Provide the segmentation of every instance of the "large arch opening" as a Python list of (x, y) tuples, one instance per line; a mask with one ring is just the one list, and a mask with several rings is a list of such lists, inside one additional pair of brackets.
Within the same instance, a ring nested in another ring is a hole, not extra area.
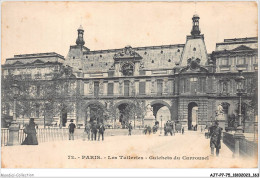
[(117, 108), (118, 109), (117, 113), (118, 111), (118, 115), (119, 119), (118, 117), (117, 127), (123, 128), (123, 129), (127, 127), (130, 122), (133, 122), (133, 124), (131, 125), (135, 126), (136, 116), (136, 112), (135, 112), (136, 110), (135, 105), (132, 103), (123, 103), (119, 104)]
[(171, 120), (171, 114), (169, 108), (166, 106), (162, 106), (157, 112), (156, 117), (157, 119), (155, 120), (160, 121), (158, 122), (162, 124), (163, 127), (165, 123), (169, 120)]
[(97, 123), (104, 122), (105, 117), (104, 115), (104, 111), (103, 107), (96, 103), (92, 103), (92, 104), (87, 105), (86, 110), (86, 117), (85, 121), (87, 122), (91, 122), (96, 121)]
[(170, 105), (167, 103), (163, 101), (153, 101), (155, 102), (151, 102), (151, 106), (153, 107), (153, 114), (155, 117), (157, 122), (158, 121), (161, 127), (162, 125), (163, 127), (164, 123), (165, 123), (169, 120), (171, 120), (171, 116), (172, 114), (170, 109)]
[(192, 102), (188, 104), (188, 130), (197, 130), (198, 120), (198, 107), (197, 103), (193, 102)]

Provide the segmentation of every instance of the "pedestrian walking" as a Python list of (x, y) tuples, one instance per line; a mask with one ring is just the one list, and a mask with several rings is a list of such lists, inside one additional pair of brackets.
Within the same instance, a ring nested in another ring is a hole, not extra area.
[(102, 137), (102, 142), (104, 139), (104, 134), (105, 128), (103, 123), (100, 123), (98, 131), (99, 135), (98, 133), (98, 142), (100, 139), (100, 134)]
[(182, 134), (184, 134), (184, 127), (182, 127)]
[(83, 141), (85, 141), (87, 135), (87, 137), (89, 142), (90, 138), (91, 126), (89, 122), (88, 121), (85, 125), (83, 136)]
[(22, 141), (22, 145), (38, 145), (38, 143), (36, 135), (37, 134), (36, 131), (35, 126), (37, 125), (34, 123), (34, 119), (32, 118), (30, 118), (29, 125), (27, 125), (24, 129), (24, 133), (28, 135), (27, 136), (23, 142)]
[(91, 128), (91, 139), (93, 142), (93, 138), (96, 142), (96, 138), (98, 129), (97, 122), (95, 121), (93, 121)]
[(74, 140), (74, 131), (76, 127), (76, 126), (73, 122), (72, 118), (70, 121), (71, 123), (69, 125), (69, 140)]
[(131, 121), (128, 126), (128, 131), (129, 131), (128, 135), (131, 136), (132, 128), (133, 130), (131, 123)]
[(219, 125), (218, 121), (215, 121), (215, 125), (211, 126), (210, 129), (210, 143), (211, 151), (211, 155), (214, 155), (214, 150), (216, 147), (216, 156), (219, 156), (219, 151), (221, 148), (221, 141), (220, 143), (221, 138), (222, 128), (219, 127)]

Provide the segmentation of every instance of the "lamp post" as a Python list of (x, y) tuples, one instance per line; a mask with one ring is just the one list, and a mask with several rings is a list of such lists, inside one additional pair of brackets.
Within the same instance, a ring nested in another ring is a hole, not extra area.
[(161, 120), (161, 125), (160, 134), (162, 134), (162, 118), (163, 116), (162, 115), (160, 116)]
[(242, 75), (242, 70), (239, 70), (239, 75), (235, 80), (237, 83), (237, 94), (239, 97), (238, 119), (238, 126), (234, 135), (235, 142), (235, 146), (234, 157), (238, 157), (240, 152), (239, 144), (241, 140), (245, 138), (244, 134), (243, 134), (242, 117), (241, 109), (242, 101), (242, 96), (244, 93), (243, 85), (242, 83), (245, 79)]
[(19, 140), (19, 126), (17, 122), (16, 108), (17, 98), (19, 95), (19, 88), (16, 81), (15, 80), (13, 86), (12, 84), (12, 89), (14, 101), (13, 112), (13, 121), (12, 121), (10, 126), (9, 127), (9, 137), (7, 145), (9, 146), (18, 145), (19, 143), (18, 138)]
[(238, 115), (238, 126), (236, 130), (236, 133), (241, 133), (243, 132), (242, 119), (242, 95), (244, 94), (244, 90), (242, 82), (246, 79), (242, 76), (242, 70), (239, 70), (239, 75), (235, 80), (237, 83), (237, 94), (239, 97)]

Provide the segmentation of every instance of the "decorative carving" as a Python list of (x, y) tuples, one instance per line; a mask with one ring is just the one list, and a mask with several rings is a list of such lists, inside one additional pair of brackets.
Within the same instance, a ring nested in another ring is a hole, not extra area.
[(155, 91), (155, 81), (154, 77), (151, 81), (151, 93), (154, 93)]
[(123, 92), (123, 80), (119, 80), (119, 94), (122, 94)]
[(99, 91), (101, 95), (103, 94), (104, 86), (103, 80), (100, 81), (99, 90), (101, 91)]
[(164, 88), (163, 86), (164, 90), (164, 93), (168, 93), (168, 89), (169, 89), (168, 83), (169, 83), (167, 79), (165, 79), (164, 82)]
[(143, 69), (144, 67), (144, 63), (142, 61), (140, 64), (140, 67), (138, 68)]
[(109, 69), (110, 70), (115, 70), (115, 66), (116, 65), (112, 64)]
[(130, 80), (131, 92), (132, 96), (136, 95), (135, 94), (135, 83), (134, 79), (132, 79)]
[(132, 64), (128, 63), (124, 63), (121, 68), (122, 72), (124, 76), (133, 76), (134, 68)]
[(119, 52), (114, 55), (114, 59), (128, 58), (129, 59), (133, 58), (136, 59), (141, 59), (142, 57), (137, 53), (133, 50), (131, 46), (127, 46), (120, 52)]
[(93, 81), (90, 81), (89, 84), (89, 93), (92, 94), (93, 94), (93, 83), (94, 85)]

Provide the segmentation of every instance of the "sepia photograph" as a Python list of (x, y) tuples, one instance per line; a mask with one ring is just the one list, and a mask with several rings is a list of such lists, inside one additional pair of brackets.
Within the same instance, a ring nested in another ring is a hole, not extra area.
[[(82, 2), (40, 1), (36, 2), (22, 1), (18, 2), (4, 1), (1, 5), (1, 169), (46, 168), (150, 168), (258, 168), (258, 5), (256, 1), (230, 1), (216, 2), (210, 1), (160, 2)], [(243, 172), (247, 177), (259, 177), (259, 173), (249, 173)], [(242, 175), (223, 174), (224, 177), (241, 177)], [(35, 177), (32, 175), (19, 175), (26, 177)]]

